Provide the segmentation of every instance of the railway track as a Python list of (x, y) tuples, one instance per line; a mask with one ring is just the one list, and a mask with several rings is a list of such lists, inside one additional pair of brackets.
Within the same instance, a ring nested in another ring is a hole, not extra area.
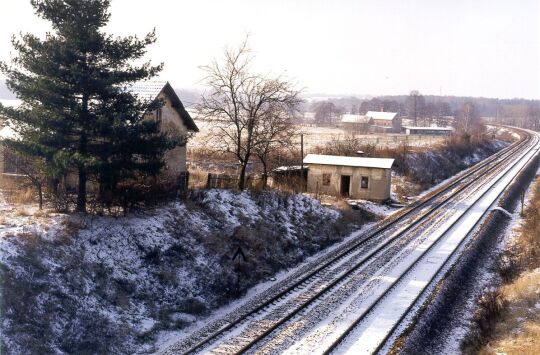
[[(166, 350), (166, 354), (209, 352), (230, 354), (256, 351), (264, 353), (285, 351), (297, 338), (316, 339), (317, 347), (324, 339), (327, 343), (326, 352), (339, 348), (344, 341), (387, 295), (416, 265), (415, 261), (380, 294), (375, 292), (369, 307), (365, 308), (358, 317), (348, 324), (345, 331), (331, 337), (311, 334), (301, 327), (303, 315), (313, 313), (321, 318), (328, 317), (328, 311), (348, 297), (357, 297), (374, 285), (382, 284), (372, 277), (385, 270), (389, 271), (393, 261), (399, 260), (399, 255), (424, 245), (424, 255), (441, 244), (442, 237), (429, 239), (429, 234), (422, 231), (437, 228), (441, 230), (446, 210), (452, 210), (462, 201), (483, 192), (494, 178), (511, 168), (514, 155), (520, 155), (538, 141), (538, 137), (525, 133), (523, 139), (473, 167), (379, 226), (365, 236), (357, 238), (326, 256), (319, 266), (304, 274), (292, 277), (281, 286), (268, 291), (255, 302), (220, 320), (211, 324), (183, 342), (178, 343)], [(321, 320), (311, 314), (310, 322), (315, 323)], [(353, 285), (365, 285), (363, 290)], [(413, 260), (420, 260), (426, 256), (420, 256)], [(297, 350), (303, 352), (300, 344)], [(325, 330), (332, 330), (330, 325)]]

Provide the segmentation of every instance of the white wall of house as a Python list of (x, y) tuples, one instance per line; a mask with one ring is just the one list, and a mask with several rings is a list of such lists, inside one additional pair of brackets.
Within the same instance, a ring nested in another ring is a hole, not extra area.
[[(161, 121), (161, 131), (174, 136), (186, 136), (188, 133), (188, 129), (177, 111), (172, 106), (171, 100), (162, 92), (157, 98), (164, 100), (164, 104), (161, 108), (161, 113), (159, 118)], [(177, 147), (165, 153), (164, 158), (166, 164), (163, 173), (166, 177), (172, 178), (176, 178), (179, 174), (187, 171), (187, 167), (186, 163), (187, 157), (187, 150), (185, 146), (181, 147)], [(158, 120), (157, 113), (153, 113), (150, 117)]]

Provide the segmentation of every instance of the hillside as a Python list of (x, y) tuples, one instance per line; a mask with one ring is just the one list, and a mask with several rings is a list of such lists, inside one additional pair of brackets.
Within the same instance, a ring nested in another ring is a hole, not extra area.
[[(0, 260), (3, 294), (2, 344), (6, 354), (36, 353), (120, 353), (142, 353), (152, 351), (153, 338), (159, 330), (178, 330), (215, 308), (245, 293), (247, 289), (281, 269), (295, 265), (307, 257), (342, 239), (364, 220), (353, 220), (339, 211), (321, 206), (317, 201), (304, 196), (269, 192), (256, 193), (210, 190), (193, 192), (186, 201), (166, 205), (150, 212), (121, 218), (107, 217), (80, 218), (76, 216), (54, 215), (33, 218), (31, 210), (21, 211), (2, 203), (3, 217), (0, 221)], [(243, 250), (247, 261), (230, 260), (239, 247)]]

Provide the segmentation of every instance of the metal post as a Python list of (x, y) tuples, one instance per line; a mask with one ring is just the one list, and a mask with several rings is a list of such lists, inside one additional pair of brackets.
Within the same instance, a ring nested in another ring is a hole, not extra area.
[(304, 154), (304, 149), (303, 134), (301, 134), (301, 173), (302, 191), (303, 193), (306, 189), (305, 190), (304, 176), (304, 166), (303, 162)]
[(524, 212), (524, 206), (525, 194), (525, 190), (522, 190), (521, 195), (521, 216), (523, 216)]

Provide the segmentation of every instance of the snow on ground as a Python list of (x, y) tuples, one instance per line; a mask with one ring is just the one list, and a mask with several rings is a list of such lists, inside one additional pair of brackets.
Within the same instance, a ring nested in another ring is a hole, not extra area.
[[(265, 192), (257, 193), (209, 190), (193, 192), (185, 202), (171, 203), (153, 210), (125, 217), (81, 217), (39, 212), (32, 206), (12, 207), (0, 193), (0, 262), (4, 303), (2, 330), (2, 340), (8, 353), (58, 353), (77, 352), (87, 348), (96, 353), (142, 353), (154, 351), (155, 336), (159, 335), (159, 344), (166, 342), (167, 334), (175, 334), (209, 315), (210, 311), (226, 304), (251, 289), (250, 296), (273, 282), (269, 281), (258, 288), (251, 288), (262, 280), (283, 278), (278, 271), (299, 263), (307, 257), (341, 241), (351, 231), (351, 221), (343, 222), (340, 212), (325, 207), (307, 196)], [(396, 210), (365, 201), (354, 201), (367, 210), (381, 216), (387, 216)], [(237, 247), (243, 248), (248, 260), (243, 264), (230, 261)]]
[(281, 271), (274, 275), (266, 281), (258, 284), (250, 289), (245, 296), (213, 311), (211, 315), (193, 322), (190, 326), (180, 331), (165, 331), (160, 333), (158, 342), (159, 351), (164, 351), (169, 347), (183, 338), (187, 334), (191, 334), (205, 325), (217, 320), (225, 315), (246, 304), (259, 295), (280, 282), (308, 268), (307, 265), (317, 265), (322, 258), (326, 255), (332, 253), (337, 249), (371, 229), (377, 222), (371, 222), (364, 225), (359, 229), (350, 234), (341, 242), (337, 243), (321, 252), (306, 258), (300, 265)]
[(377, 203), (370, 201), (358, 199), (346, 199), (350, 206), (357, 206), (362, 209), (379, 217), (380, 218), (385, 218), (391, 215), (400, 210), (400, 207), (393, 207), (389, 205)]
[[(470, 333), (471, 321), (474, 313), (477, 307), (477, 300), (480, 295), (494, 289), (494, 285), (500, 284), (500, 277), (493, 268), (483, 267), (479, 272), (483, 277), (475, 279), (476, 291), (469, 298), (461, 313), (459, 318), (455, 320), (455, 323), (449, 331), (448, 336), (440, 341), (440, 351), (446, 353), (461, 353), (460, 347), (462, 340)], [(524, 221), (523, 217), (520, 214), (520, 206), (517, 206), (514, 212), (509, 216), (509, 220), (498, 245), (497, 249), (492, 252), (498, 258), (504, 249), (512, 248), (514, 242)], [(529, 185), (526, 191), (525, 208), (529, 205), (532, 195), (532, 185)]]
[(505, 127), (488, 125), (487, 127), (490, 133), (494, 134), (498, 136), (507, 136), (511, 137), (516, 140), (518, 140), (521, 138), (519, 134), (513, 129)]
[(511, 143), (495, 139), (488, 142), (484, 143), (478, 145), (471, 151), (457, 147), (450, 147), (444, 146), (433, 150), (412, 152), (406, 156), (405, 162), (401, 164), (407, 168), (394, 169), (392, 176), (392, 192), (396, 200), (411, 202), (423, 195), (430, 192), (441, 184), (457, 175), (462, 174), (464, 170), (486, 158), (510, 144)]
[[(442, 143), (447, 138), (443, 136), (415, 135), (395, 134), (353, 134), (348, 130), (335, 126), (298, 125), (297, 128), (303, 135), (305, 152), (310, 152), (317, 146), (323, 145), (334, 140), (344, 140), (353, 137), (361, 140), (367, 144), (375, 144), (387, 147), (396, 147), (406, 142), (409, 146), (424, 147), (428, 147)], [(216, 122), (212, 122), (204, 120), (195, 120), (200, 132), (190, 142), (190, 149), (207, 148), (210, 141), (212, 145), (218, 146), (221, 143), (213, 139), (213, 129), (216, 129)], [(300, 136), (297, 134), (295, 144), (300, 144)]]
[[(95, 353), (144, 353), (153, 351), (156, 334), (180, 330), (244, 293), (262, 280), (274, 278), (277, 271), (296, 264), (348, 235), (353, 225), (345, 225), (340, 212), (327, 208), (307, 196), (268, 192), (255, 193), (209, 190), (195, 192), (184, 202), (171, 203), (153, 210), (125, 217), (87, 217), (54, 215), (39, 217), (18, 214), (4, 199), (0, 199), (0, 265), (2, 269), (4, 308), (3, 312), (2, 337), (8, 353), (71, 353), (88, 349)], [(242, 247), (247, 259), (245, 263), (232, 262), (231, 258), (238, 247)]]

